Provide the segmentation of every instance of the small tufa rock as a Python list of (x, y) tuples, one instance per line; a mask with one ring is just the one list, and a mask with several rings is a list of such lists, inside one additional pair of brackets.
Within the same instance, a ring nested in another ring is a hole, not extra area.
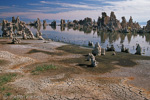
[(129, 51), (129, 48), (125, 48), (125, 52), (127, 53), (131, 53)]
[(116, 53), (117, 52), (113, 52), (112, 56), (113, 54), (115, 57)]
[(42, 38), (42, 33), (39, 31), (36, 32), (36, 37), (40, 40), (44, 40), (43, 36)]
[(16, 38), (13, 38), (12, 40), (12, 44), (17, 44), (21, 43), (21, 40)]
[(22, 34), (23, 39), (27, 39), (27, 37), (25, 31), (23, 31)]
[(111, 50), (114, 51), (115, 51), (114, 45), (111, 45)]
[(107, 51), (115, 51), (114, 44), (113, 46), (112, 44), (110, 48), (107, 44)]
[(10, 39), (14, 38), (13, 37), (13, 31), (10, 31)]
[(122, 45), (121, 50), (121, 52), (125, 52), (125, 48), (123, 43)]
[(94, 50), (93, 48), (92, 53), (93, 55), (97, 55), (100, 56), (101, 54), (101, 48), (98, 42), (95, 44)]
[(95, 60), (95, 56), (93, 54), (89, 53), (88, 56), (88, 57), (87, 61), (91, 61), (91, 65), (92, 67), (96, 67), (97, 65), (97, 61)]
[(92, 46), (94, 46), (93, 42), (89, 41), (88, 46), (94, 47)]
[(123, 44), (122, 43), (121, 52), (131, 53), (129, 52), (129, 48), (125, 48)]
[(101, 50), (101, 55), (105, 55), (105, 49), (103, 47)]
[(135, 54), (141, 55), (142, 53), (141, 54), (142, 49), (138, 43), (136, 50), (136, 53)]
[(93, 54), (91, 52), (90, 54), (89, 52), (87, 61), (92, 61), (90, 60), (95, 58)]
[(96, 67), (97, 65), (97, 61), (95, 60), (91, 60), (91, 65), (92, 67)]

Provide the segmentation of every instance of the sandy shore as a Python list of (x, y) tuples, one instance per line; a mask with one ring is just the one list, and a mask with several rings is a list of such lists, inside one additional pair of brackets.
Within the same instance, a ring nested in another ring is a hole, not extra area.
[[(45, 43), (41, 40), (23, 40), (21, 44), (10, 44), (12, 40), (6, 39), (0, 39), (0, 61), (5, 61), (8, 63), (0, 63), (0, 75), (7, 73), (18, 73), (17, 77), (3, 86), (7, 87), (11, 87), (11, 89), (5, 90), (0, 92), (1, 93), (0, 98), (3, 100), (7, 99), (10, 100), (14, 99), (29, 100), (150, 100), (150, 71), (149, 73), (150, 68), (150, 64), (149, 60), (137, 60), (134, 62), (138, 64), (133, 67), (124, 67), (117, 65), (112, 62), (115, 69), (104, 73), (99, 73), (89, 72), (94, 69), (89, 69), (87, 72), (87, 69), (79, 66), (79, 64), (75, 63), (67, 63), (61, 61), (73, 61), (67, 59), (81, 59), (83, 56), (83, 54), (77, 54), (57, 49), (59, 47), (65, 46), (66, 44), (57, 42), (49, 41)], [(36, 73), (34, 76), (33, 71), (37, 66), (43, 65), (41, 64), (53, 64), (59, 67), (56, 69)], [(6, 95), (9, 91), (11, 94), (10, 96)]]

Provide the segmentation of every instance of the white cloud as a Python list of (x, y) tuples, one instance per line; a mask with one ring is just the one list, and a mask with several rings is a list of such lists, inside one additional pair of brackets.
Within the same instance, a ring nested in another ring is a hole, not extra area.
[(58, 5), (64, 7), (69, 7), (78, 8), (91, 9), (100, 9), (101, 7), (94, 6), (90, 6), (87, 4), (79, 2), (81, 3), (79, 4), (75, 4), (67, 3), (53, 2), (44, 1), (40, 1), (40, 3), (47, 4)]
[(126, 16), (128, 18), (131, 16), (133, 16), (134, 19), (141, 22), (146, 21), (150, 19), (150, 9), (149, 11), (150, 7), (150, 0), (127, 0), (125, 1), (121, 1), (111, 2), (113, 1), (106, 2), (104, 3), (108, 3), (110, 6), (111, 4), (110, 9), (111, 9), (115, 11), (116, 15), (120, 18), (122, 16)]
[(11, 7), (8, 6), (0, 6), (0, 9), (7, 9)]
[(58, 11), (65, 10), (69, 9), (67, 8), (56, 8), (54, 9), (50, 7), (38, 7), (38, 9), (33, 9), (28, 11), (31, 12), (38, 12), (45, 13)]

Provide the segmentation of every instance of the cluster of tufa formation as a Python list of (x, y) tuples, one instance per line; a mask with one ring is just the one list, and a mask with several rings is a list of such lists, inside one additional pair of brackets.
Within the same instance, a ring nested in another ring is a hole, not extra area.
[(139, 33), (150, 32), (150, 19), (147, 23), (146, 27), (142, 28), (140, 26), (138, 22), (134, 21), (133, 20), (132, 16), (129, 17), (131, 18), (127, 21), (125, 17), (123, 15), (121, 23), (116, 17), (115, 13), (113, 12), (110, 13), (110, 16), (107, 15), (106, 12), (102, 12), (102, 16), (100, 18), (99, 16), (97, 21), (93, 20), (92, 19), (92, 18), (87, 17), (82, 20), (77, 20), (69, 21), (68, 19), (67, 23), (64, 19), (61, 19), (60, 24), (62, 32), (63, 31), (65, 30), (64, 27), (68, 27), (68, 29), (73, 28), (74, 30), (78, 30), (83, 31), (86, 33), (91, 33), (93, 29), (93, 31), (102, 32), (100, 31), (108, 32), (112, 32), (129, 33), (129, 32), (136, 33), (136, 32)]
[(124, 47), (123, 43), (121, 47), (121, 52), (124, 52), (129, 53), (129, 49)]
[(8, 20), (3, 20), (2, 27), (2, 32), (3, 30), (2, 36), (4, 37), (8, 37), (13, 38), (13, 33), (14, 35), (13, 31), (13, 27), (12, 23), (7, 21)]
[[(3, 20), (2, 27), (3, 34), (1, 34), (5, 37), (8, 37), (13, 38), (14, 35), (22, 35), (23, 39), (27, 39), (27, 35), (28, 37), (29, 38), (34, 39), (34, 35), (33, 34), (29, 29), (25, 23), (25, 22), (20, 21), (19, 17), (18, 16), (15, 20), (15, 17), (12, 17), (12, 22), (9, 22), (5, 20)], [(17, 30), (16, 34), (15, 31), (15, 30)]]
[[(32, 32), (28, 27), (26, 23), (22, 21), (21, 22), (18, 16), (15, 20), (15, 17), (12, 17), (12, 22), (8, 22), (7, 20), (3, 20), (2, 27), (2, 32), (3, 30), (2, 36), (5, 37), (10, 37), (12, 39), (12, 43), (20, 43), (20, 39), (19, 41), (16, 37), (18, 36), (22, 36), (22, 39), (35, 39), (35, 38)], [(42, 26), (41, 25), (40, 19), (38, 17), (37, 21), (34, 22), (34, 25), (38, 27)], [(38, 38), (43, 40), (42, 34), (39, 30), (38, 28), (37, 36)], [(44, 22), (43, 25), (43, 26), (47, 25), (46, 21), (42, 21)]]
[(111, 45), (110, 48), (108, 44), (107, 46), (107, 51), (115, 51), (115, 49), (114, 45)]

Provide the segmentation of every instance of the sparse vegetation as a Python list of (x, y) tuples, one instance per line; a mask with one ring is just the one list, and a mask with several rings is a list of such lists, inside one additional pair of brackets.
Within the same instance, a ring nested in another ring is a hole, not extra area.
[(0, 86), (1, 86), (9, 82), (15, 77), (18, 75), (15, 73), (10, 73), (6, 74), (0, 75)]
[(39, 72), (47, 71), (48, 70), (57, 69), (57, 66), (50, 64), (51, 65), (46, 65), (36, 66), (36, 68), (31, 72), (34, 74), (38, 73)]
[(4, 74), (0, 74), (0, 92), (2, 95), (0, 95), (0, 99), (1, 97), (2, 96), (3, 98), (4, 95), (9, 97), (10, 96), (12, 95), (13, 88), (10, 87), (12, 86), (7, 85), (7, 83), (13, 81), (13, 79), (18, 75), (15, 73), (8, 73)]
[(8, 92), (7, 94), (6, 92), (6, 96), (10, 96), (12, 94)]

